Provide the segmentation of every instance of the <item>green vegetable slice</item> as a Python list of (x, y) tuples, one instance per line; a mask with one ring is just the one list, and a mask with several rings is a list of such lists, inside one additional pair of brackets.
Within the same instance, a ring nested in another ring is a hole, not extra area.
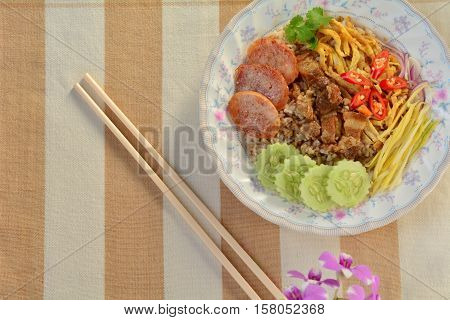
[(327, 192), (327, 188), (328, 176), (332, 169), (331, 166), (324, 165), (320, 165), (312, 168), (306, 173), (304, 178), (300, 186), (301, 196), (305, 204), (312, 209), (321, 212), (325, 212), (330, 210), (337, 205), (332, 201)]
[(287, 159), (285, 159), (283, 167), (281, 172), (275, 175), (275, 183), (276, 189), (280, 194), (283, 197), (290, 201), (298, 202), (302, 202), (300, 191), (300, 184), (306, 173), (312, 167), (316, 166), (316, 162), (308, 156), (299, 155), (295, 155)]
[(329, 175), (327, 187), (327, 191), (333, 201), (341, 206), (348, 207), (352, 207), (360, 203), (368, 195), (371, 182), (370, 178), (364, 166), (359, 162), (346, 160), (342, 160), (333, 168)]
[(299, 154), (298, 150), (294, 147), (290, 145), (286, 144), (275, 143), (275, 144), (270, 145), (259, 154), (256, 161), (256, 166), (257, 174), (258, 178), (263, 186), (269, 189), (274, 190), (276, 189), (275, 184), (275, 175), (279, 173), (283, 169), (284, 161), (292, 156)]

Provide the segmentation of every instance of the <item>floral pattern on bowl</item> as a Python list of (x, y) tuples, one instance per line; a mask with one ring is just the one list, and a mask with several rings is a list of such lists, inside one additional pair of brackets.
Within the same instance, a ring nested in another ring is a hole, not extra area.
[[(218, 159), (218, 171), (223, 181), (237, 197), (242, 202), (256, 213), (271, 222), (297, 230), (323, 235), (338, 236), (362, 233), (383, 226), (396, 220), (423, 199), (437, 183), (449, 161), (449, 138), (450, 68), (447, 47), (429, 21), (407, 3), (399, 0), (261, 0), (255, 1), (233, 18), (222, 34), (219, 43), (210, 55), (200, 91), (200, 120), (203, 131), (203, 138), (210, 151)], [(247, 156), (240, 142), (238, 135), (226, 114), (227, 104), (234, 92), (233, 74), (236, 68), (243, 62), (247, 48), (252, 41), (275, 29), (297, 14), (303, 15), (313, 6), (322, 6), (332, 15), (349, 15), (360, 24), (368, 27), (375, 31), (381, 38), (390, 40), (390, 42), (420, 61), (422, 68), (421, 76), (432, 84), (433, 90), (430, 100), (433, 106), (433, 117), (441, 121), (426, 146), (420, 150), (409, 166), (401, 185), (390, 192), (376, 195), (357, 207), (349, 209), (338, 209), (324, 214), (320, 214), (299, 204), (293, 204), (264, 189), (260, 186)]]

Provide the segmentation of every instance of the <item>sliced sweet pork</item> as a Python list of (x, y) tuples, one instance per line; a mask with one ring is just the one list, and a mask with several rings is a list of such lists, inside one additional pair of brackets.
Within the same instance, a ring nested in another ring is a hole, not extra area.
[(351, 136), (343, 136), (340, 140), (338, 144), (338, 152), (341, 153), (344, 158), (349, 159), (355, 159), (361, 156), (364, 149), (364, 146), (361, 140), (355, 138)]
[(298, 76), (297, 60), (293, 51), (287, 45), (276, 39), (268, 37), (257, 40), (252, 44), (248, 50), (247, 61), (248, 64), (261, 64), (270, 66), (281, 72), (288, 84), (292, 83)]
[(320, 136), (321, 131), (321, 127), (317, 121), (312, 121), (301, 125), (300, 132), (301, 130), (301, 136), (298, 137), (300, 140), (305, 141), (309, 140), (314, 139)]
[(304, 118), (308, 120), (313, 120), (314, 118), (313, 102), (314, 103), (313, 97), (313, 93), (310, 89), (305, 93), (301, 93), (297, 96), (296, 103), (296, 108), (295, 112), (300, 118)]
[(321, 89), (326, 87), (331, 81), (326, 77), (321, 68), (319, 64), (313, 55), (308, 53), (306, 53), (301, 55), (297, 56), (298, 67), (299, 73), (306, 82), (308, 86), (317, 89)]
[(283, 75), (276, 69), (266, 65), (254, 64), (242, 64), (236, 71), (236, 92), (245, 91), (255, 91), (261, 93), (269, 99), (278, 110), (284, 109), (289, 97), (289, 89)]
[(280, 118), (277, 110), (271, 101), (266, 97), (258, 92), (248, 91), (243, 91), (235, 94), (231, 99), (228, 105), (228, 111), (232, 120), (240, 130), (250, 136), (261, 138), (272, 138), (278, 133), (280, 126)]
[(315, 57), (311, 54), (308, 53), (297, 56), (299, 72), (301, 76), (311, 89), (315, 91), (316, 97), (316, 107), (322, 116), (332, 111), (336, 110), (343, 100), (340, 89), (335, 83), (331, 82), (323, 72)]
[(338, 106), (342, 103), (343, 99), (339, 88), (335, 83), (330, 83), (323, 89), (316, 92), (317, 96), (316, 101), (316, 106), (319, 112), (323, 115), (336, 110)]
[(350, 111), (348, 112), (344, 112), (343, 114), (345, 135), (348, 136), (352, 137), (360, 141), (362, 132), (365, 128), (367, 124), (367, 118), (363, 115), (359, 113)]
[(338, 130), (339, 120), (336, 112), (332, 112), (328, 114), (321, 117), (321, 122), (322, 132), (321, 139), (323, 143), (328, 144), (335, 144), (338, 137)]

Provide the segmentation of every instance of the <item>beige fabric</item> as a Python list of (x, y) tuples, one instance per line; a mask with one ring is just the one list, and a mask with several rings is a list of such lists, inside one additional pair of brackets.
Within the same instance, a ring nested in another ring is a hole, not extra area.
[[(218, 3), (204, 6), (199, 10), (198, 6), (178, 5), (170, 5), (171, 0), (163, 0), (163, 56), (177, 57), (174, 59), (163, 59), (163, 104), (165, 112), (163, 112), (163, 127), (172, 129), (164, 134), (163, 150), (165, 158), (174, 166), (179, 165), (179, 140), (175, 139), (175, 129), (186, 134), (192, 132), (197, 140), (200, 133), (196, 130), (190, 131), (186, 126), (193, 128), (199, 128), (199, 108), (193, 107), (180, 108), (180, 106), (196, 106), (198, 102), (198, 94), (205, 63), (210, 53), (218, 36), (218, 25), (219, 7)], [(203, 246), (200, 240), (193, 237), (190, 229), (168, 201), (164, 201), (163, 227), (164, 243), (164, 281), (165, 299), (181, 299), (186, 297), (186, 293), (178, 288), (190, 288), (189, 297), (193, 299), (222, 299), (222, 268), (213, 255), (205, 250), (197, 250)], [(220, 197), (219, 184), (220, 178), (216, 175), (209, 175), (201, 174), (196, 169), (194, 174), (178, 172), (183, 175), (195, 193), (200, 195), (210, 209), (220, 218)], [(194, 143), (189, 143), (189, 148), (198, 155), (194, 161), (196, 167), (209, 167), (212, 161), (207, 161), (206, 152), (198, 145)], [(174, 191), (190, 211), (199, 216), (182, 193), (176, 187)], [(220, 245), (220, 236), (211, 232), (215, 242)], [(195, 50), (189, 50), (194, 42), (201, 42), (202, 46), (197, 46)], [(179, 276), (188, 273), (190, 276)]]
[[(165, 202), (151, 182), (140, 173), (137, 166), (109, 132), (92, 119), (83, 102), (73, 96), (70, 87), (86, 72), (91, 72), (125, 112), (170, 159), (174, 146), (161, 130), (167, 125), (166, 135), (179, 124), (173, 116), (194, 127), (197, 123), (197, 92), (206, 57), (220, 32), (234, 15), (250, 1), (244, 0), (115, 1), (111, 0), (68, 1), (58, 0), (36, 1), (0, 1), (0, 99), (2, 106), (0, 119), (0, 297), (26, 299), (164, 299), (245, 299), (245, 295)], [(187, 180), (278, 286), (286, 287), (291, 283), (285, 272), (297, 268), (305, 272), (311, 267), (317, 267), (317, 257), (324, 250), (350, 253), (356, 262), (368, 264), (381, 276), (381, 294), (384, 299), (423, 299), (450, 298), (450, 230), (449, 209), (450, 173), (446, 173), (437, 187), (418, 207), (396, 223), (357, 237), (339, 238), (324, 238), (297, 233), (268, 223), (242, 205), (216, 177), (209, 178), (195, 173)], [(446, 41), (450, 42), (447, 20), (450, 10), (445, 1), (418, 0), (413, 2), (432, 21)], [(241, 263), (235, 263), (264, 299), (268, 294)], [(73, 145), (67, 146), (57, 139), (59, 131)], [(68, 131), (56, 127), (56, 121), (65, 115), (64, 124)], [(222, 242), (223, 251), (234, 261), (238, 260)], [(65, 162), (74, 166), (62, 172)], [(80, 110), (65, 113), (69, 106)]]
[(0, 132), (0, 296), (4, 298), (17, 299), (41, 299), (43, 295), (44, 247), (44, 198), (45, 178), (44, 174), (45, 158), (44, 152), (45, 138), (44, 124), (45, 114), (45, 35), (42, 29), (36, 28), (36, 24), (43, 25), (45, 12), (43, 7), (27, 8), (14, 11), (0, 3), (0, 99), (1, 103)]
[[(105, 299), (163, 299), (163, 283), (162, 195), (147, 177), (139, 171), (139, 167), (111, 133), (106, 130), (105, 179), (105, 233)], [(105, 2), (105, 87), (113, 99), (136, 125), (142, 128), (153, 128), (156, 134), (146, 137), (161, 151), (161, 131), (162, 111), (161, 107), (162, 87), (162, 5), (160, 1), (152, 1), (150, 6), (138, 1), (130, 1), (125, 5), (112, 0)]]
[[(52, 92), (45, 95), (45, 236), (44, 259), (45, 263), (44, 286), (44, 299), (103, 299), (104, 293), (104, 197), (105, 185), (103, 168), (105, 159), (104, 136), (103, 124), (87, 109), (79, 108), (80, 99), (72, 93), (73, 83), (79, 80), (87, 69), (102, 85), (104, 80), (104, 27), (103, 18), (103, 8), (46, 8), (45, 27), (47, 31), (45, 51), (46, 60), (45, 77), (46, 92)], [(91, 61), (79, 56), (76, 52), (83, 52)], [(58, 40), (65, 37), (70, 47)], [(86, 122), (92, 124), (85, 127)], [(58, 268), (52, 268), (56, 263)], [(82, 246), (83, 250), (77, 251)]]

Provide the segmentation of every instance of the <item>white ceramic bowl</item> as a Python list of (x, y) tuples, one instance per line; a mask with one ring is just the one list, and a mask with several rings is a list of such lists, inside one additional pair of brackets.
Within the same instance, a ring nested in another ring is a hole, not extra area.
[[(221, 35), (217, 45), (209, 57), (200, 92), (200, 120), (203, 131), (203, 138), (210, 151), (218, 159), (218, 171), (223, 181), (239, 200), (256, 213), (271, 222), (300, 231), (332, 236), (357, 234), (383, 226), (396, 220), (420, 202), (434, 187), (445, 170), (449, 160), (449, 114), (447, 110), (450, 102), (450, 66), (447, 46), (427, 19), (418, 12), (405, 1), (385, 0), (259, 0), (252, 3), (233, 18)], [(313, 6), (322, 6), (332, 15), (349, 15), (360, 24), (372, 28), (381, 38), (394, 39), (393, 43), (400, 49), (407, 52), (422, 63), (422, 78), (432, 83), (433, 89), (433, 117), (442, 120), (425, 147), (416, 155), (404, 175), (402, 184), (390, 192), (376, 195), (354, 209), (338, 209), (323, 215), (301, 205), (290, 203), (273, 193), (265, 191), (259, 184), (238, 136), (226, 114), (227, 104), (234, 92), (233, 74), (236, 68), (243, 62), (248, 45), (255, 39), (263, 36), (284, 23), (297, 14), (303, 15)]]

